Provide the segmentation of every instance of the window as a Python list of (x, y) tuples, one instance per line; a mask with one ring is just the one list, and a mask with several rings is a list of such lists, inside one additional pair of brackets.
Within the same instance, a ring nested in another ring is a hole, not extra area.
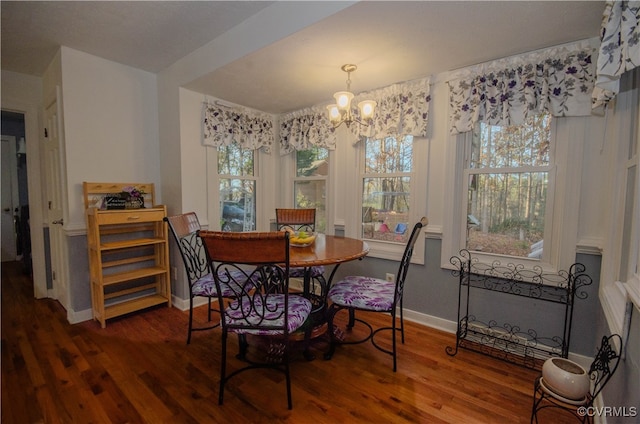
[(620, 82), (620, 92), (607, 113), (605, 140), (609, 141), (611, 156), (607, 185), (609, 198), (607, 202), (607, 223), (601, 275), (600, 294), (601, 304), (611, 332), (627, 334), (631, 309), (627, 303), (629, 299), (636, 307), (640, 307), (640, 225), (638, 219), (640, 212), (640, 156), (638, 152), (640, 148), (640, 131), (639, 126), (640, 106), (640, 69), (622, 75)]
[(217, 147), (217, 162), (219, 189), (220, 221), (221, 231), (252, 231), (256, 229), (255, 208), (256, 179), (254, 165), (254, 150), (243, 150), (235, 144)]
[(477, 124), (466, 146), (464, 180), (466, 184), (466, 248), (471, 251), (536, 259), (541, 259), (543, 255), (547, 198), (549, 194), (549, 185), (551, 154), (550, 115), (542, 115), (530, 119), (522, 125), (500, 127), (481, 123)]
[[(459, 255), (461, 249), (471, 249), (473, 257), (483, 263), (499, 262), (529, 269), (535, 267), (544, 272), (553, 273), (568, 269), (576, 260), (576, 253), (579, 247), (581, 251), (599, 253), (598, 245), (591, 248), (588, 239), (578, 247), (579, 224), (575, 210), (581, 203), (583, 171), (585, 141), (599, 136), (591, 131), (597, 123), (585, 117), (556, 117), (538, 116), (524, 123), (519, 130), (515, 128), (505, 129), (479, 124), (472, 131), (452, 136), (446, 148), (446, 180), (442, 182), (445, 202), (443, 221), (441, 264), (443, 268), (451, 269), (450, 257)], [(496, 132), (515, 132), (504, 146), (495, 143), (498, 138)], [(498, 246), (481, 243), (483, 236)], [(491, 142), (480, 140), (491, 133)], [(498, 190), (494, 183), (510, 189)], [(494, 240), (505, 242), (506, 248)]]
[(391, 137), (375, 140), (367, 139), (364, 143), (363, 152), (364, 156), (362, 178), (362, 238), (378, 241), (405, 243), (411, 230), (411, 218), (410, 214), (411, 196), (411, 179), (413, 163), (413, 136), (406, 136), (399, 138)]
[(327, 148), (315, 147), (310, 149), (296, 152), (296, 175), (294, 178), (294, 207), (299, 208), (316, 208), (316, 231), (325, 233), (327, 228), (326, 199), (327, 178), (329, 171), (329, 153)]

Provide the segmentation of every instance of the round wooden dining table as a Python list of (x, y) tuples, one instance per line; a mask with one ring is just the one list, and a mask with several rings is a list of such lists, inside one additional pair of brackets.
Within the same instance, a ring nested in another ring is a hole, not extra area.
[[(325, 316), (326, 304), (326, 297), (337, 269), (342, 263), (364, 258), (369, 253), (369, 247), (367, 243), (359, 239), (321, 234), (317, 234), (315, 241), (312, 245), (304, 247), (290, 245), (290, 267), (301, 267), (306, 269), (305, 275), (303, 279), (303, 294), (309, 298), (314, 306), (312, 313), (313, 325), (313, 330), (306, 333), (306, 338), (315, 338), (325, 333), (327, 328)], [(319, 295), (311, 286), (310, 267), (334, 265), (326, 282), (326, 287), (322, 287)], [(307, 351), (304, 355), (311, 359), (312, 355)]]
[(290, 246), (290, 267), (307, 267), (339, 264), (362, 258), (367, 255), (369, 251), (369, 247), (367, 243), (359, 239), (321, 234), (317, 234), (315, 241), (312, 245), (304, 247)]

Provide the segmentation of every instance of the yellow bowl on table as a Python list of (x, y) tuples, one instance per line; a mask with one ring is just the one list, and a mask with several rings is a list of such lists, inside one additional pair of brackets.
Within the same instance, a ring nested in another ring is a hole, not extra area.
[(315, 242), (316, 236), (315, 232), (301, 231), (290, 231), (289, 238), (290, 245), (296, 247), (306, 247), (311, 245)]

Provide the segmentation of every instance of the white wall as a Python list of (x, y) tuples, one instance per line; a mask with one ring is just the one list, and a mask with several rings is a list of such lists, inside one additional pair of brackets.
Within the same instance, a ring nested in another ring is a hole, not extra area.
[(68, 48), (62, 47), (62, 77), (65, 151), (66, 155), (67, 194), (69, 202), (68, 229), (85, 228), (85, 222), (82, 189), (82, 181), (104, 182), (119, 181), (160, 183), (156, 78), (154, 74), (113, 62)]

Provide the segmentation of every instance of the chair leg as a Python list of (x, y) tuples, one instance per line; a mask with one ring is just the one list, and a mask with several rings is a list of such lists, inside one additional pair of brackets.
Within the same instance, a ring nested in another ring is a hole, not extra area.
[(336, 313), (338, 312), (339, 308), (335, 307), (335, 304), (333, 304), (326, 310), (326, 320), (328, 325), (329, 341), (329, 347), (328, 351), (324, 355), (324, 359), (327, 360), (331, 359), (335, 351), (336, 345), (336, 340), (335, 329), (333, 321)]
[(248, 349), (248, 343), (245, 335), (243, 334), (238, 334), (239, 351), (236, 357), (238, 359), (243, 360), (246, 358), (246, 354)]
[(286, 345), (283, 353), (284, 357), (283, 359), (284, 361), (286, 381), (287, 399), (288, 405), (288, 409), (292, 411), (292, 403), (291, 384), (289, 360), (289, 346), (290, 344), (288, 340), (285, 340)]
[[(392, 334), (392, 345), (393, 367), (393, 372), (397, 372), (397, 362), (396, 347), (397, 343), (396, 328), (396, 319), (395, 312), (392, 312), (391, 316), (392, 322), (391, 330)], [(402, 340), (404, 344), (404, 337), (402, 332)]]
[(219, 389), (219, 405), (223, 404), (224, 393), (224, 389), (226, 382), (226, 360), (227, 348), (226, 350), (227, 344), (227, 332), (223, 330), (221, 340), (221, 352), (222, 350), (221, 359), (220, 384)]
[(403, 345), (405, 342), (404, 323), (403, 315), (403, 311), (402, 302), (400, 302), (400, 323), (401, 341)]
[(352, 330), (355, 324), (355, 310), (353, 309), (348, 309), (349, 315), (349, 320), (347, 325), (347, 329)]
[(212, 321), (211, 320), (211, 310), (212, 312), (211, 303), (211, 297), (208, 297), (208, 322)]
[(193, 296), (190, 296), (190, 300), (189, 315), (188, 329), (187, 344), (190, 344), (193, 322)]

